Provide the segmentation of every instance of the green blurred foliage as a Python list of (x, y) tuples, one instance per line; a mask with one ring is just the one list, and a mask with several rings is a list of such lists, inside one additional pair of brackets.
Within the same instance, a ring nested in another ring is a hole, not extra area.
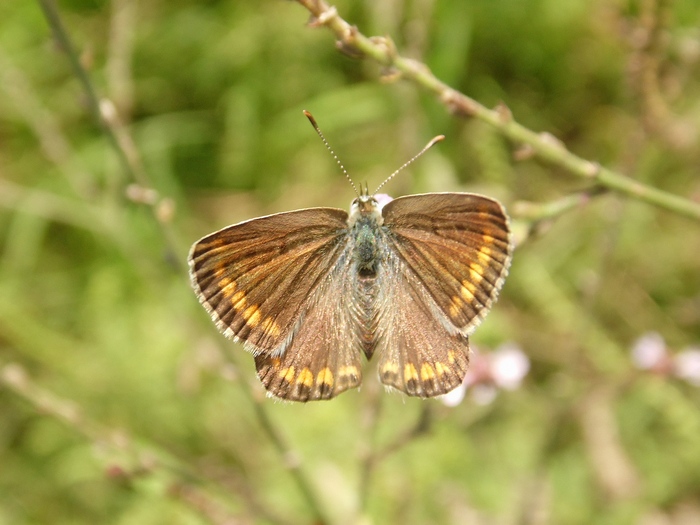
[[(247, 392), (262, 395), (250, 356), (221, 337), (195, 299), (183, 270), (189, 244), (208, 232), (253, 216), (310, 206), (347, 207), (354, 193), (300, 111), (310, 109), (356, 182), (375, 186), (438, 133), (448, 137), (386, 188), (393, 195), (427, 191), (479, 191), (499, 198), (509, 207), (521, 200), (546, 203), (587, 187), (560, 169), (534, 160), (514, 161), (512, 146), (483, 123), (458, 119), (413, 83), (380, 83), (381, 67), (339, 54), (329, 31), (305, 27), (309, 14), (297, 2), (65, 0), (56, 5), (99, 93), (113, 101), (134, 142), (158, 201), (172, 199), (174, 242), (170, 244), (148, 205), (126, 198), (129, 179), (93, 117), (66, 54), (54, 40), (37, 2), (4, 2), (0, 12), (0, 368), (14, 362), (25, 368), (33, 392), (75, 404), (82, 417), (64, 419), (35, 399), (0, 387), (0, 523), (223, 523), (227, 514), (244, 523), (310, 523), (314, 516), (289, 472), (296, 459), (279, 456)], [(499, 303), (472, 340), (484, 350), (513, 340), (529, 355), (533, 367), (523, 387), (481, 407), (468, 398), (456, 407), (386, 394), (376, 421), (371, 418), (372, 387), (306, 406), (263, 401), (269, 418), (297, 454), (326, 514), (333, 523), (616, 524), (696, 523), (700, 521), (700, 396), (698, 389), (668, 376), (656, 377), (635, 370), (628, 355), (634, 339), (651, 330), (663, 334), (672, 352), (700, 342), (700, 234), (697, 224), (629, 199), (605, 193), (553, 220), (535, 225), (516, 220), (521, 242)], [(556, 135), (575, 153), (673, 193), (700, 201), (700, 9), (696, 1), (516, 0), (343, 2), (337, 11), (367, 35), (391, 35), (401, 53), (425, 62), (439, 78), (488, 106), (505, 103), (520, 123)], [(377, 462), (371, 476), (362, 476), (367, 450), (382, 450), (415, 425), (427, 403), (432, 414), (429, 428)], [(648, 104), (650, 85), (638, 69), (649, 57), (656, 62), (661, 114)], [(649, 21), (661, 24), (658, 46), (643, 46)], [(226, 511), (211, 510), (209, 498)]]

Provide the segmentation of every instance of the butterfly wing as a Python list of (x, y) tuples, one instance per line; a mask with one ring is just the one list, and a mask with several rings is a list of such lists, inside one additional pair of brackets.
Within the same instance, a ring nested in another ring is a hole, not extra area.
[(387, 278), (379, 306), (380, 318), (381, 357), (379, 367), (380, 381), (410, 395), (430, 397), (448, 392), (460, 384), (467, 370), (469, 349), (468, 336), (480, 322), (496, 299), (510, 264), (512, 250), (508, 218), (499, 202), (478, 195), (459, 193), (435, 193), (398, 198), (388, 203), (382, 210), (388, 247), (387, 273), (402, 275), (400, 279)]
[(380, 313), (377, 331), (377, 352), (380, 357), (378, 369), (381, 382), (411, 396), (432, 397), (446, 393), (457, 387), (463, 380), (469, 364), (469, 348), (468, 337), (458, 332), (448, 330), (438, 319), (443, 315), (425, 288), (399, 257), (392, 254), (386, 260), (380, 272), (386, 272), (386, 279), (379, 296), (378, 308)]
[[(347, 214), (340, 209), (314, 208), (256, 218), (228, 227), (205, 237), (193, 245), (189, 258), (191, 280), (197, 296), (220, 330), (228, 337), (242, 342), (255, 356), (259, 376), (267, 389), (278, 397), (300, 400), (331, 397), (347, 388), (358, 386), (360, 379), (359, 354), (352, 346), (350, 314), (332, 313), (329, 294), (335, 294), (329, 274), (345, 266), (338, 261), (348, 253)], [(332, 298), (337, 308), (338, 295)], [(335, 314), (340, 319), (330, 319)]]
[(279, 356), (264, 354), (255, 357), (259, 377), (268, 391), (277, 397), (297, 401), (305, 401), (331, 398), (350, 388), (359, 386), (362, 378), (361, 365), (361, 334), (357, 320), (357, 309), (352, 307), (354, 274), (352, 266), (345, 258), (351, 255), (349, 250), (342, 254), (329, 274), (319, 286), (300, 320), (298, 328), (285, 353)]

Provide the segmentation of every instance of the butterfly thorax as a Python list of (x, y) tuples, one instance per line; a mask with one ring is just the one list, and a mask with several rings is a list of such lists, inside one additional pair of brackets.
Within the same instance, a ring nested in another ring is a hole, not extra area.
[(348, 224), (351, 230), (351, 236), (354, 242), (353, 251), (353, 258), (358, 272), (361, 276), (370, 277), (375, 276), (380, 256), (380, 251), (379, 247), (383, 218), (378, 204), (374, 197), (363, 195), (353, 201), (348, 220)]

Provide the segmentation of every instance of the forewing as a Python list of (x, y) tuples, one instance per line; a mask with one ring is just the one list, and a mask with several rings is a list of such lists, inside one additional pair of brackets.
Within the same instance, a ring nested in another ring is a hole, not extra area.
[(228, 227), (205, 237), (193, 245), (189, 257), (190, 273), (192, 284), (199, 299), (218, 327), (227, 337), (244, 342), (246, 347), (256, 355), (279, 356), (284, 354), (300, 323), (300, 317), (309, 309), (317, 291), (336, 264), (347, 243), (347, 215), (343, 210), (327, 208), (314, 208), (272, 215), (251, 220)]
[(496, 201), (479, 195), (464, 193), (433, 193), (398, 198), (388, 203), (382, 211), (389, 251), (398, 255), (408, 276), (420, 283), (421, 289), (427, 291), (441, 314), (434, 320), (444, 325), (450, 333), (468, 335), (480, 322), (496, 299), (507, 274), (512, 252), (511, 237), (508, 218), (502, 206)]

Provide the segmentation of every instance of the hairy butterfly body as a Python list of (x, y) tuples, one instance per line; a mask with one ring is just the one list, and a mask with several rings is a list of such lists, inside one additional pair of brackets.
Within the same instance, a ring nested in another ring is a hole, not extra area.
[(297, 401), (329, 399), (362, 383), (361, 356), (378, 356), (379, 381), (411, 396), (431, 397), (447, 393), (462, 383), (469, 361), (469, 336), (492, 306), (507, 274), (512, 250), (509, 223), (503, 207), (493, 199), (469, 193), (434, 193), (402, 197), (392, 200), (363, 191), (353, 202), (349, 213), (335, 208), (313, 208), (265, 216), (235, 224), (205, 237), (193, 245), (189, 258), (191, 280), (197, 296), (223, 334), (242, 343), (254, 356), (258, 376), (267, 390), (276, 397)]

